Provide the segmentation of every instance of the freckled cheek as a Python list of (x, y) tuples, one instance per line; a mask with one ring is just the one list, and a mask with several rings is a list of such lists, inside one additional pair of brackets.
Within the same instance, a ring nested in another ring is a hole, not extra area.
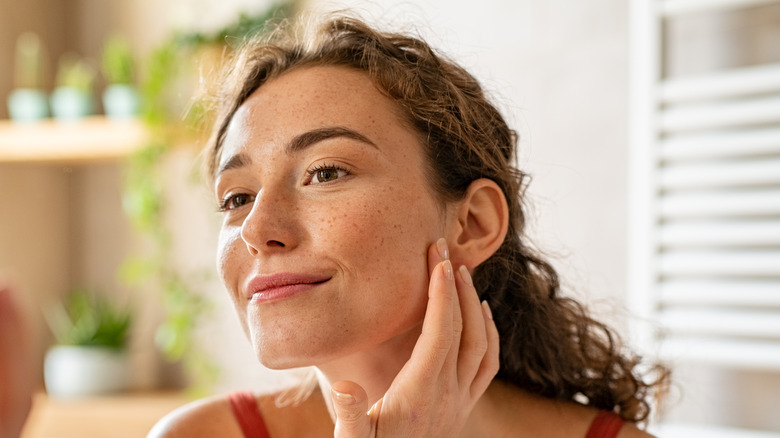
[(352, 200), (341, 204), (337, 207), (323, 209), (314, 215), (309, 222), (313, 224), (312, 231), (318, 242), (326, 242), (335, 249), (361, 248), (362, 251), (379, 250), (384, 237), (381, 231), (385, 218), (372, 209), (369, 205), (358, 200)]
[(318, 218), (309, 222), (315, 225), (312, 230), (317, 241), (331, 245), (335, 252), (336, 248), (344, 255), (356, 255), (356, 259), (343, 260), (346, 262), (369, 263), (375, 264), (382, 259), (386, 269), (392, 269), (390, 264), (402, 261), (408, 262), (418, 256), (424, 257), (429, 238), (427, 230), (434, 223), (432, 218), (420, 213), (422, 209), (418, 199), (408, 203), (409, 197), (398, 197), (396, 192), (391, 191), (379, 195), (373, 194), (362, 197), (354, 197), (348, 201), (339, 204), (337, 208), (327, 208), (317, 213)]

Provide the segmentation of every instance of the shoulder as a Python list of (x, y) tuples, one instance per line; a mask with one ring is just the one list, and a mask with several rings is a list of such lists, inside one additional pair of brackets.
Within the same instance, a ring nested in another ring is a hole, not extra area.
[[(493, 425), (499, 425), (498, 429), (494, 431), (493, 436), (517, 436), (517, 431), (522, 431), (523, 436), (570, 437), (585, 437), (589, 431), (600, 411), (596, 408), (569, 401), (559, 401), (539, 396), (497, 380), (489, 389), (494, 401), (488, 406), (491, 415), (497, 414), (499, 419), (494, 418)], [(633, 422), (624, 422), (616, 438), (653, 438), (653, 436), (642, 430)], [(513, 431), (508, 434), (501, 431)], [(524, 415), (517, 415), (520, 411)]]
[[(183, 406), (173, 411), (161, 419), (151, 430), (146, 438), (209, 438), (217, 436), (221, 438), (243, 438), (243, 433), (226, 396), (202, 399)], [(258, 408), (261, 412), (271, 436), (291, 436), (303, 438), (332, 435), (333, 425), (320, 391), (315, 391), (305, 399), (297, 403), (280, 403), (281, 396), (289, 392), (283, 391), (278, 393), (265, 394), (254, 397)]]
[(627, 422), (621, 429), (616, 438), (654, 438), (654, 436), (638, 428), (636, 424)]
[(147, 438), (169, 438), (188, 437), (193, 438), (218, 436), (228, 438), (234, 437), (238, 438), (242, 437), (242, 433), (235, 418), (226, 397), (212, 397), (189, 403), (171, 412), (156, 423), (147, 436)]

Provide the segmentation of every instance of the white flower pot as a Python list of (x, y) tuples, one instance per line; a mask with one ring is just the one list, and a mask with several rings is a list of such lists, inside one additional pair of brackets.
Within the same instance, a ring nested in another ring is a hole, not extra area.
[(72, 398), (97, 395), (121, 391), (127, 389), (129, 380), (129, 370), (126, 352), (100, 347), (60, 346), (54, 346), (47, 352), (44, 364), (44, 378), (47, 391), (50, 396), (60, 398)]
[(8, 98), (8, 106), (10, 118), (17, 122), (33, 122), (49, 117), (48, 104), (46, 95), (42, 90), (25, 88), (19, 88), (12, 91)]
[(126, 119), (138, 115), (140, 106), (138, 93), (134, 87), (130, 85), (116, 84), (107, 86), (103, 94), (103, 104), (106, 115), (110, 118), (115, 119)]
[(94, 113), (94, 108), (93, 97), (90, 93), (77, 89), (69, 87), (57, 87), (52, 93), (50, 97), (52, 115), (59, 121), (63, 121), (70, 122), (79, 120)]

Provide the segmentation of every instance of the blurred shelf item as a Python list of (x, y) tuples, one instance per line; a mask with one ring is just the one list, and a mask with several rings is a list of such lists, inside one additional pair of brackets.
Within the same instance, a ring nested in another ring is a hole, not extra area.
[(60, 400), (48, 397), (44, 392), (35, 396), (32, 410), (20, 438), (98, 438), (102, 437), (123, 438), (134, 438), (146, 436), (153, 425), (165, 415), (188, 401), (183, 394), (175, 392), (141, 392), (68, 400)]
[(6, 120), (0, 120), (0, 162), (86, 162), (117, 159), (125, 157), (144, 145), (147, 138), (147, 132), (141, 121), (133, 119), (116, 121), (100, 116), (94, 116), (72, 123), (56, 121), (52, 119), (34, 123), (21, 124)]

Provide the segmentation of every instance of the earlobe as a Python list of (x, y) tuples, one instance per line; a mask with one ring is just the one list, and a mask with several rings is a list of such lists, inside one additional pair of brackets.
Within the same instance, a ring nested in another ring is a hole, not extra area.
[(482, 178), (472, 182), (468, 189), (466, 197), (461, 201), (457, 208), (457, 223), (453, 230), (453, 235), (448, 239), (450, 244), (453, 262), (459, 265), (464, 265), (468, 268), (472, 269), (490, 257), (500, 246), (504, 240), (508, 227), (508, 208), (507, 201), (500, 187), (493, 180)]

